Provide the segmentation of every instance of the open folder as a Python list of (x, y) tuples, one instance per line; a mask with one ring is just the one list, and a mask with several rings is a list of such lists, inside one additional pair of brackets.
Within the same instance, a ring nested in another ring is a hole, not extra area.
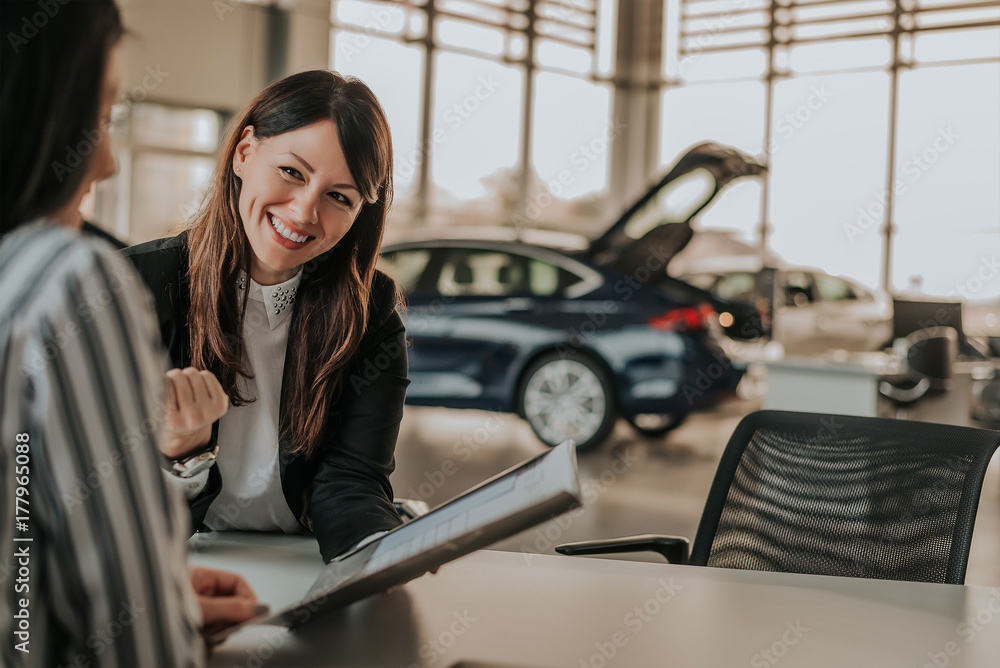
[(322, 614), (341, 608), (363, 598), (409, 581), (450, 561), (532, 527), (582, 505), (576, 461), (575, 443), (566, 441), (551, 450), (495, 476), (427, 513), (328, 563), (303, 599), (290, 607), (273, 611), (216, 634), (211, 640), (219, 641), (246, 624), (273, 624), (294, 627)]

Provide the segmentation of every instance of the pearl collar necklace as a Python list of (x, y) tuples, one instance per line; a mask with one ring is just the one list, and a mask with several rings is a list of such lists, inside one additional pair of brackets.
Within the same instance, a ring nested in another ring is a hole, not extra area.
[(242, 271), (237, 280), (237, 286), (239, 294), (248, 294), (251, 300), (263, 302), (271, 330), (282, 323), (292, 313), (297, 291), (302, 275), (301, 267), (296, 275), (282, 283), (263, 287), (251, 278), (249, 292), (246, 292), (247, 275)]

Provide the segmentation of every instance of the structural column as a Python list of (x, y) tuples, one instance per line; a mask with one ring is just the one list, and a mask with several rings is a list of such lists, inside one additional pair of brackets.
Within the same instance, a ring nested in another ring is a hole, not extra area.
[(660, 95), (662, 76), (664, 0), (631, 0), (618, 4), (617, 43), (612, 121), (627, 126), (611, 145), (610, 182), (610, 206), (612, 212), (619, 212), (648, 187), (659, 168)]

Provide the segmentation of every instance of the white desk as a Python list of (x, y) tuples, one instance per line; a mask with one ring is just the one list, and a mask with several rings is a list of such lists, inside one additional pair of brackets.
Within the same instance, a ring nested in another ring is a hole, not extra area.
[[(880, 398), (878, 388), (880, 377), (900, 372), (900, 360), (884, 353), (871, 352), (809, 357), (791, 357), (767, 362), (767, 392), (761, 405), (764, 409), (787, 410), (865, 416), (895, 417), (895, 408), (888, 399)], [(990, 368), (991, 362), (962, 362), (954, 363), (950, 390), (943, 393), (932, 393), (914, 403), (906, 412), (906, 417), (913, 420), (969, 426), (971, 410), (971, 378), (976, 368)]]
[[(603, 668), (607, 666), (758, 667), (828, 666), (993, 667), (1000, 656), (1000, 588), (928, 584), (727, 570), (601, 559), (480, 551), (444, 566), (437, 575), (425, 575), (390, 593), (372, 597), (336, 613), (315, 619), (291, 633), (284, 628), (257, 626), (240, 630), (214, 651), (211, 666), (309, 666), (536, 667)], [(223, 534), (217, 538), (193, 537), (193, 563), (236, 571), (248, 579), (264, 602), (277, 606), (298, 599), (309, 587), (322, 565), (314, 539), (300, 537)]]
[(898, 360), (881, 353), (847, 353), (839, 356), (788, 357), (768, 362), (767, 392), (762, 407), (768, 409), (830, 413), (873, 417), (877, 415), (879, 376), (895, 373), (898, 368)]

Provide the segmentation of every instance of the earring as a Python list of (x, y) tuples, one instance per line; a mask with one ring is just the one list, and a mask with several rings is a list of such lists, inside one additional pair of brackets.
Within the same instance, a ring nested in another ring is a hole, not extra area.
[(239, 172), (240, 174), (241, 169), (240, 167), (235, 167), (234, 171), (238, 174)]

